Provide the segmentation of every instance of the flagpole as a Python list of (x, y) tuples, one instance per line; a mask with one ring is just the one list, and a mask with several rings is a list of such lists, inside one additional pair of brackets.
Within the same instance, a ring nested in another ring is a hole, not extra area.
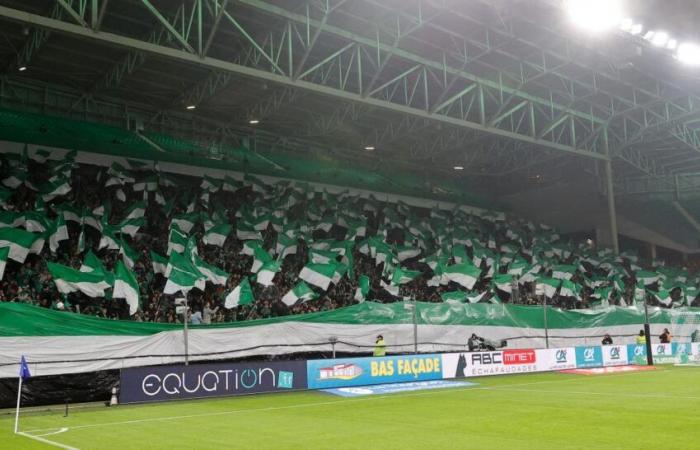
[(14, 432), (16, 434), (18, 433), (19, 421), (19, 416), (21, 397), (22, 385), (23, 379), (21, 375), (17, 378), (19, 378), (18, 391), (16, 409), (15, 421)]

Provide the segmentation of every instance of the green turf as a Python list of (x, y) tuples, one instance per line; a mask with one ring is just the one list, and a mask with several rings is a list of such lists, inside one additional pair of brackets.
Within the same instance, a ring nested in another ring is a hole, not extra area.
[[(144, 405), (74, 409), (66, 419), (61, 412), (27, 413), (22, 420), (22, 429), (38, 435), (66, 427), (68, 431), (45, 437), (55, 442), (81, 449), (190, 449), (194, 448), (309, 449), (407, 449), (472, 448), (479, 449), (608, 448), (653, 449), (700, 448), (700, 382), (700, 368), (663, 367), (656, 371), (596, 376), (586, 376), (551, 373), (471, 379), (479, 384), (475, 387), (356, 398), (341, 398), (318, 392), (304, 392)], [(0, 418), (0, 449), (52, 448), (24, 437), (12, 435), (13, 417), (5, 415)]]

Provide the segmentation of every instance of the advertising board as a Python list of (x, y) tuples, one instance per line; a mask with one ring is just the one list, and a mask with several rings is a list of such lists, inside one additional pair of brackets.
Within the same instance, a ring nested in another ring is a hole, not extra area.
[(314, 360), (307, 362), (307, 370), (308, 388), (313, 389), (358, 386), (388, 383), (436, 380), (443, 378), (442, 361), (440, 355), (412, 355), (381, 357)]
[(611, 366), (628, 365), (628, 354), (627, 349), (625, 345), (607, 345), (609, 346), (602, 346), (603, 365), (607, 367)]
[(551, 371), (572, 369), (576, 367), (576, 363), (575, 348), (570, 347), (568, 348), (542, 349), (536, 350), (538, 371)]
[(586, 346), (584, 347), (576, 347), (576, 367), (579, 368), (599, 367), (603, 366), (603, 356), (601, 347), (597, 346)]
[(442, 354), (443, 378), (454, 378), (522, 373), (542, 371), (538, 366), (537, 350), (532, 349), (515, 349), (509, 350), (486, 352), (456, 353)]
[(307, 388), (306, 361), (284, 361), (280, 362), (257, 362), (243, 363), (159, 366), (128, 368), (121, 371), (119, 396), (121, 403), (145, 402), (205, 397), (227, 396), (282, 391)]

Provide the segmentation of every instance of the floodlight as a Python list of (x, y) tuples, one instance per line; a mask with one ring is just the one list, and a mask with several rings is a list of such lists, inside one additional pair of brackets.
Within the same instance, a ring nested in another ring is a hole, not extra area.
[(375, 150), (375, 147), (371, 145), (369, 145), (364, 147), (364, 150), (369, 151), (371, 151)]
[(678, 44), (676, 39), (670, 39), (667, 44), (666, 47), (666, 48), (670, 50), (674, 50), (677, 48)]
[(577, 26), (595, 32), (605, 31), (619, 25), (622, 21), (623, 17), (621, 4), (620, 0), (568, 0), (564, 3), (571, 19)]
[(462, 166), (454, 166), (454, 170), (464, 170), (464, 167)]
[(685, 64), (695, 66), (700, 65), (700, 48), (697, 44), (691, 43), (684, 43), (679, 45), (677, 50), (676, 57), (679, 61)]
[(18, 69), (18, 71), (22, 72), (28, 69), (27, 68), (26, 66), (20, 66)]
[(632, 26), (629, 31), (629, 33), (633, 35), (637, 35), (641, 33), (643, 29), (643, 25), (638, 23), (633, 25)]
[(250, 119), (249, 122), (249, 124), (254, 125), (259, 124), (260, 121), (257, 119)]
[(186, 106), (187, 111), (188, 110), (192, 110), (196, 109), (196, 106), (194, 105), (190, 105)]
[(669, 36), (666, 32), (662, 31), (656, 31), (651, 39), (652, 46), (653, 45), (658, 47), (662, 47), (667, 44), (669, 40)]
[(620, 29), (623, 31), (630, 32), (633, 26), (635, 25), (632, 19), (628, 18), (624, 18), (620, 23)]

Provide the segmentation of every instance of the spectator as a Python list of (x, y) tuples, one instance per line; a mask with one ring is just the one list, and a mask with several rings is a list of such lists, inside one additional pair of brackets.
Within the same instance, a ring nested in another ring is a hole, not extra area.
[(210, 325), (212, 321), (212, 317), (218, 312), (219, 308), (218, 306), (213, 309), (211, 309), (211, 302), (207, 301), (202, 311), (202, 323), (206, 325)]
[(672, 339), (672, 337), (668, 329), (664, 328), (663, 333), (659, 336), (660, 342), (660, 343), (665, 344), (671, 343)]
[(602, 341), (602, 345), (611, 345), (613, 344), (613, 340), (610, 335), (606, 333)]

